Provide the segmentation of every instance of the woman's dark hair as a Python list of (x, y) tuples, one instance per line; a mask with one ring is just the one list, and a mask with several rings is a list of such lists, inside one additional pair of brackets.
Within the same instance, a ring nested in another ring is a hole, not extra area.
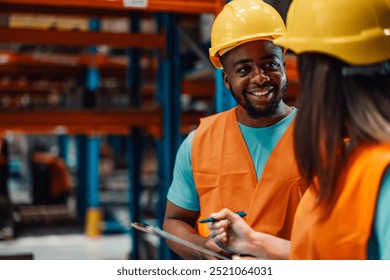
[(372, 76), (356, 75), (346, 77), (342, 75), (342, 68), (348, 66), (339, 60), (328, 56), (316, 53), (299, 54), (298, 61), (301, 87), (301, 91), (298, 100), (299, 111), (297, 116), (294, 134), (294, 145), (299, 167), (302, 175), (308, 184), (314, 185), (317, 191), (317, 202), (327, 201), (331, 203), (334, 199), (336, 186), (348, 156), (345, 150), (345, 138), (350, 138), (348, 150), (352, 150), (358, 143), (369, 143), (390, 142), (390, 75), (376, 75)]

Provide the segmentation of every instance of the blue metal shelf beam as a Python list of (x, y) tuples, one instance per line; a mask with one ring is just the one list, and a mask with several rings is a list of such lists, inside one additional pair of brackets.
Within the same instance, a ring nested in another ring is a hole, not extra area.
[[(165, 31), (166, 37), (166, 46), (165, 51), (160, 58), (160, 67), (158, 73), (158, 78), (157, 97), (163, 109), (163, 134), (162, 138), (158, 144), (159, 166), (160, 170), (159, 201), (158, 209), (162, 210), (157, 213), (158, 226), (162, 226), (164, 218), (166, 203), (166, 196), (172, 180), (172, 172), (174, 164), (176, 152), (178, 148), (180, 136), (179, 134), (180, 116), (180, 83), (181, 79), (180, 70), (179, 36), (174, 27), (174, 22), (173, 15), (168, 13), (163, 13), (159, 19), (160, 28)], [(173, 252), (169, 250), (165, 242), (162, 241), (160, 247), (160, 259), (171, 259), (175, 258)]]

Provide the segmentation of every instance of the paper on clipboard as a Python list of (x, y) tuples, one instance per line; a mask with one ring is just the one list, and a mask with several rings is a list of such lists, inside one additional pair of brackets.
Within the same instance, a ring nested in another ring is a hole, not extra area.
[(226, 260), (230, 260), (230, 259), (220, 254), (203, 247), (199, 246), (188, 241), (171, 234), (157, 227), (150, 225), (139, 223), (133, 222), (135, 223), (131, 223), (131, 226), (136, 229), (144, 232), (149, 233), (155, 234), (160, 237), (176, 242), (180, 244), (199, 251), (206, 254), (211, 255), (220, 259)]

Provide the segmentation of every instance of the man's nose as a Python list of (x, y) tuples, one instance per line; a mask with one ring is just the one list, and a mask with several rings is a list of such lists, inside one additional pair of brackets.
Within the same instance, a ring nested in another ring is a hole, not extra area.
[(266, 73), (261, 67), (257, 67), (254, 72), (253, 77), (254, 82), (256, 82), (261, 85), (265, 83), (270, 81), (270, 77)]

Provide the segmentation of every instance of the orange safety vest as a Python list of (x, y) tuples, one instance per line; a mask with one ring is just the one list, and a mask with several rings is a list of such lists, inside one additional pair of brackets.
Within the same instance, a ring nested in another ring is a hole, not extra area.
[[(240, 130), (234, 108), (225, 112), (202, 119), (200, 125), (196, 130), (192, 146), (192, 165), (195, 184), (199, 195), (200, 203), (200, 219), (207, 217), (212, 213), (227, 207), (233, 211), (244, 211), (248, 214), (245, 218), (248, 224), (256, 230), (290, 240), (291, 230), (296, 209), (306, 187), (299, 173), (295, 157), (293, 145), (293, 124), (288, 128), (271, 154), (267, 162), (262, 175), (258, 181), (252, 159)], [(203, 236), (208, 236), (209, 230), (206, 224), (198, 223), (197, 232)]]
[(373, 221), (375, 214), (377, 198), (382, 177), (386, 167), (390, 164), (390, 144), (380, 145), (362, 145), (353, 152), (346, 166), (345, 173), (342, 175), (336, 191), (340, 193), (331, 212), (327, 215), (324, 205), (315, 206), (316, 196), (312, 186), (306, 191), (298, 208), (291, 238), (291, 248), (290, 259), (367, 259), (367, 248), (372, 229)]

